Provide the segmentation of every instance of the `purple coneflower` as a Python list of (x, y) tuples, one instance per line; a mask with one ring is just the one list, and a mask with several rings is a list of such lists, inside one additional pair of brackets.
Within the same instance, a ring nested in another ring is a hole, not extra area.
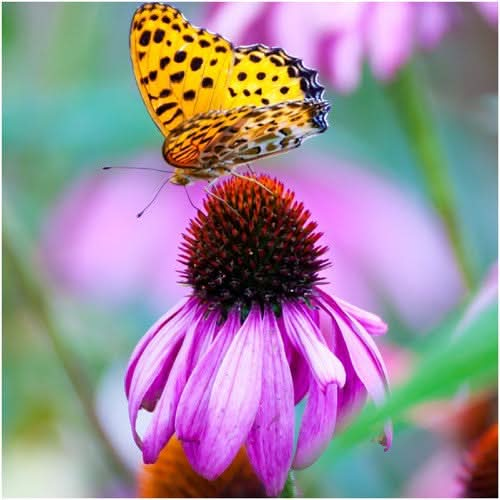
[[(245, 446), (252, 466), (271, 497), (281, 493), (290, 467), (305, 468), (317, 459), (333, 436), (336, 421), (359, 406), (367, 394), (377, 403), (382, 403), (388, 390), (385, 365), (371, 336), (385, 333), (386, 326), (381, 319), (322, 291), (320, 273), (329, 263), (324, 257), (327, 248), (317, 243), (321, 236), (304, 205), (294, 200), (294, 194), (277, 181), (260, 175), (257, 182), (241, 178), (229, 178), (214, 189), (215, 196), (209, 196), (184, 236), (180, 260), (185, 267), (181, 274), (184, 282), (191, 290), (188, 296), (165, 315), (147, 332), (132, 354), (125, 380), (131, 424), (145, 463), (154, 463), (172, 436), (177, 435), (194, 470), (207, 479), (215, 479), (229, 466), (241, 447)], [(307, 400), (294, 455), (294, 406), (307, 395)], [(136, 420), (141, 407), (153, 413), (142, 440), (136, 430)], [(382, 442), (387, 449), (391, 445), (392, 433), (389, 425)]]

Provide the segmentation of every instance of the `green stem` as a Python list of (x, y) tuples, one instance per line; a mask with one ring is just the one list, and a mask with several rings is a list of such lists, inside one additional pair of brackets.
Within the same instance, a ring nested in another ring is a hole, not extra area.
[(28, 246), (23, 243), (24, 238), (15, 221), (13, 210), (9, 210), (8, 203), (4, 201), (4, 209), (7, 214), (4, 218), (3, 248), (4, 270), (8, 268), (15, 280), (15, 284), (33, 309), (37, 319), (42, 326), (41, 330), (46, 334), (53, 347), (55, 353), (67, 375), (72, 386), (80, 401), (97, 439), (106, 455), (111, 466), (124, 480), (130, 481), (131, 474), (128, 468), (119, 457), (102, 426), (96, 413), (89, 379), (75, 354), (67, 347), (53, 314), (51, 304), (38, 276), (29, 258), (24, 252), (24, 248), (33, 248), (33, 245)]
[(298, 497), (298, 494), (296, 486), (296, 482), (295, 477), (293, 471), (289, 471), (287, 479), (285, 485), (282, 492), (281, 493), (280, 497), (283, 498), (294, 498)]
[(421, 84), (412, 65), (409, 65), (401, 71), (394, 83), (389, 86), (389, 94), (393, 101), (400, 120), (405, 130), (409, 141), (416, 155), (418, 165), (421, 169), (431, 200), (443, 222), (466, 286), (469, 290), (473, 287), (474, 279), (472, 268), (460, 231), (452, 188), (453, 183), (450, 177), (446, 156), (438, 136), (432, 116), (432, 112)]

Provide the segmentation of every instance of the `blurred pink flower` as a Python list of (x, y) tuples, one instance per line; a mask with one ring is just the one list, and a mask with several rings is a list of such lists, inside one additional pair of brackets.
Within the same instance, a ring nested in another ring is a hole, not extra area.
[[(461, 16), (457, 4), (432, 2), (421, 3), (399, 2), (388, 2), (360, 3), (356, 2), (292, 3), (288, 2), (272, 3), (238, 3), (212, 4), (205, 24), (211, 30), (219, 32), (237, 44), (262, 43), (281, 46), (293, 56), (302, 58), (307, 66), (320, 69), (320, 74), (327, 78), (338, 92), (351, 92), (359, 85), (364, 59), (368, 60), (376, 78), (385, 81), (392, 79), (400, 68), (407, 63), (416, 49), (433, 49)], [(484, 3), (478, 7), (491, 23), (494, 15), (493, 4)]]
[[(325, 243), (331, 248), (333, 266), (323, 272), (330, 284), (324, 288), (366, 309), (382, 314), (388, 304), (409, 327), (419, 330), (428, 329), (442, 318), (460, 299), (463, 289), (458, 271), (438, 218), (414, 196), (386, 179), (352, 166), (298, 151), (291, 161), (279, 161), (266, 165), (266, 170), (290, 186), (311, 210), (313, 216), (325, 233)], [(183, 189), (168, 185), (151, 208), (140, 220), (134, 216), (147, 202), (163, 177), (152, 172), (112, 171), (98, 173), (79, 180), (58, 201), (49, 217), (42, 245), (45, 262), (59, 283), (67, 289), (102, 300), (121, 302), (142, 296), (163, 308), (182, 297), (176, 258), (182, 229), (195, 214)], [(203, 188), (202, 182), (188, 187), (193, 202), (199, 206)], [(133, 164), (161, 168), (160, 160), (144, 157)]]
[(498, 1), (492, 1), (490, 2), (478, 2), (474, 4), (477, 8), (481, 14), (486, 20), (488, 22), (494, 27), (498, 27)]

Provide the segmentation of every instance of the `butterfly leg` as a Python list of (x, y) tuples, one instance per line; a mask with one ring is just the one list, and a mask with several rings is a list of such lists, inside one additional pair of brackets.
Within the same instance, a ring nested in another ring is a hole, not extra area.
[(257, 179), (240, 174), (232, 170), (228, 169), (229, 174), (242, 179), (246, 180), (255, 184), (259, 186), (268, 192), (275, 197), (275, 193), (270, 189), (264, 185), (259, 181)]
[(189, 193), (188, 189), (186, 185), (184, 185), (184, 188), (188, 199), (190, 204), (195, 210), (199, 212), (200, 210), (193, 202), (189, 194)]
[[(205, 185), (204, 189), (207, 193), (209, 195), (213, 197), (222, 203), (226, 206), (238, 216), (241, 218), (243, 218), (240, 213), (225, 200), (216, 194), (206, 186)], [(208, 186), (214, 182), (215, 181), (211, 181)]]

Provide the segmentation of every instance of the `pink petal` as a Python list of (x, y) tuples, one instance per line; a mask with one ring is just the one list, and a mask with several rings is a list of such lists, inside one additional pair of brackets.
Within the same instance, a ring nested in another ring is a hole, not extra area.
[(363, 37), (357, 29), (344, 32), (335, 39), (330, 49), (329, 64), (331, 79), (335, 89), (343, 93), (347, 93), (353, 91), (357, 86), (361, 76), (363, 52)]
[[(273, 14), (273, 21), (270, 25), (270, 35), (271, 43), (284, 47), (286, 51), (294, 57), (300, 58), (306, 66), (311, 67), (316, 63), (317, 39), (320, 32), (316, 24), (314, 12), (299, 3), (276, 2)], [(305, 29), (308, 39), (308, 43), (303, 43), (303, 37), (295, 35)], [(313, 4), (313, 8), (318, 7)], [(282, 21), (286, 18), (286, 22)]]
[(298, 304), (284, 303), (282, 308), (283, 312), (283, 320), (286, 330), (287, 335), (295, 349), (307, 360), (313, 374), (323, 389), (330, 383), (336, 383), (340, 386), (345, 385), (345, 371), (342, 364), (334, 354), (328, 349), (323, 340), (321, 333), (310, 317), (304, 305)]
[(187, 304), (190, 299), (185, 298), (180, 301), (154, 324), (139, 341), (131, 355), (125, 377), (125, 391), (128, 398), (131, 381), (135, 368), (140, 357), (151, 340), (165, 325), (170, 320), (186, 307), (185, 314), (186, 310), (190, 308)]
[(294, 469), (302, 469), (307, 467), (316, 461), (328, 445), (333, 436), (335, 428), (337, 412), (337, 396), (338, 388), (336, 384), (329, 384), (324, 391), (312, 377), (308, 399), (303, 416), (298, 439), (297, 449), (293, 463)]
[(264, 312), (263, 330), (265, 341), (262, 370), (262, 394), (255, 420), (248, 436), (246, 445), (249, 458), (255, 472), (265, 486), (268, 496), (275, 497), (279, 495), (283, 488), (292, 462), (294, 435), (294, 393), (290, 368), (287, 362), (282, 338), (273, 312), (268, 309)]
[(386, 333), (388, 328), (386, 323), (378, 316), (370, 312), (364, 310), (337, 297), (333, 297), (342, 309), (359, 322), (368, 333), (374, 336), (382, 335)]
[[(375, 403), (379, 405), (385, 402), (388, 392), (388, 384), (385, 366), (380, 354), (373, 340), (364, 329), (359, 322), (349, 315), (327, 294), (321, 291), (320, 292), (322, 299), (320, 304), (331, 316), (336, 323), (339, 329), (346, 346), (353, 367), (357, 375), (365, 387), (368, 393)], [(388, 423), (386, 426), (386, 435), (383, 439), (383, 444), (387, 448), (392, 441), (392, 426)]]
[[(236, 3), (232, 2), (227, 2), (217, 6), (218, 8), (212, 10), (209, 20), (209, 25), (210, 31), (214, 31), (218, 32), (229, 40), (235, 43), (241, 43), (241, 39), (248, 28), (261, 13), (262, 10), (268, 8), (264, 3), (252, 2), (240, 2)], [(254, 40), (256, 43), (258, 40)]]
[(290, 365), (290, 372), (291, 370), (294, 389), (294, 401), (297, 405), (304, 397), (306, 395), (309, 388), (310, 374), (311, 373), (308, 362), (302, 355), (295, 351), (294, 350)]
[(368, 54), (374, 74), (378, 79), (388, 80), (394, 77), (399, 68), (407, 62), (411, 55), (413, 47), (413, 38), (414, 34), (412, 28), (414, 20), (414, 10), (416, 6), (406, 3), (390, 3), (386, 2), (373, 4), (366, 26), (366, 39)]
[(494, 27), (498, 27), (498, 4), (497, 0), (492, 2), (475, 2), (474, 4), (481, 14), (486, 20), (490, 24)]
[(193, 359), (196, 360), (206, 344), (206, 340), (211, 338), (216, 326), (216, 318), (208, 322), (204, 317), (203, 309), (193, 321), (187, 332), (177, 356), (161, 396), (156, 406), (148, 428), (145, 433), (143, 444), (143, 457), (144, 463), (154, 463), (162, 449), (167, 444), (174, 432), (175, 415), (180, 397), (185, 385)]
[[(258, 409), (261, 393), (262, 368), (264, 337), (259, 307), (254, 306), (240, 329), (236, 334), (216, 374), (205, 414), (203, 418), (203, 431), (194, 457), (193, 467), (199, 474), (210, 480), (217, 478), (230, 464), (245, 441), (252, 426)], [(191, 434), (188, 438), (196, 437)]]
[(432, 49), (438, 44), (446, 33), (450, 28), (453, 22), (454, 15), (453, 14), (454, 5), (436, 2), (428, 2), (418, 4), (418, 11), (417, 38), (421, 46), (427, 49)]
[(178, 437), (183, 443), (184, 449), (191, 463), (195, 463), (199, 443), (202, 437), (207, 416), (209, 400), (211, 392), (217, 372), (236, 332), (240, 328), (239, 311), (232, 311), (224, 324), (217, 334), (216, 338), (206, 353), (200, 360), (189, 377), (187, 383), (179, 401), (175, 421), (175, 429)]
[(334, 328), (335, 332), (335, 351), (338, 357), (342, 360), (346, 373), (346, 384), (338, 393), (337, 428), (346, 424), (352, 416), (360, 410), (366, 400), (367, 392), (365, 386), (359, 378), (353, 366), (346, 346), (339, 328), (331, 316), (325, 313), (325, 315)]
[[(129, 395), (129, 417), (133, 432), (134, 438), (141, 448), (141, 441), (135, 428), (137, 417), (140, 407), (144, 405), (144, 398), (151, 394), (151, 387), (157, 389), (159, 377), (165, 381), (172, 365), (175, 359), (179, 344), (185, 335), (190, 323), (195, 309), (182, 316), (175, 317), (171, 322), (167, 323), (164, 327), (148, 344), (138, 361), (132, 377)], [(150, 400), (146, 405), (153, 406)]]

